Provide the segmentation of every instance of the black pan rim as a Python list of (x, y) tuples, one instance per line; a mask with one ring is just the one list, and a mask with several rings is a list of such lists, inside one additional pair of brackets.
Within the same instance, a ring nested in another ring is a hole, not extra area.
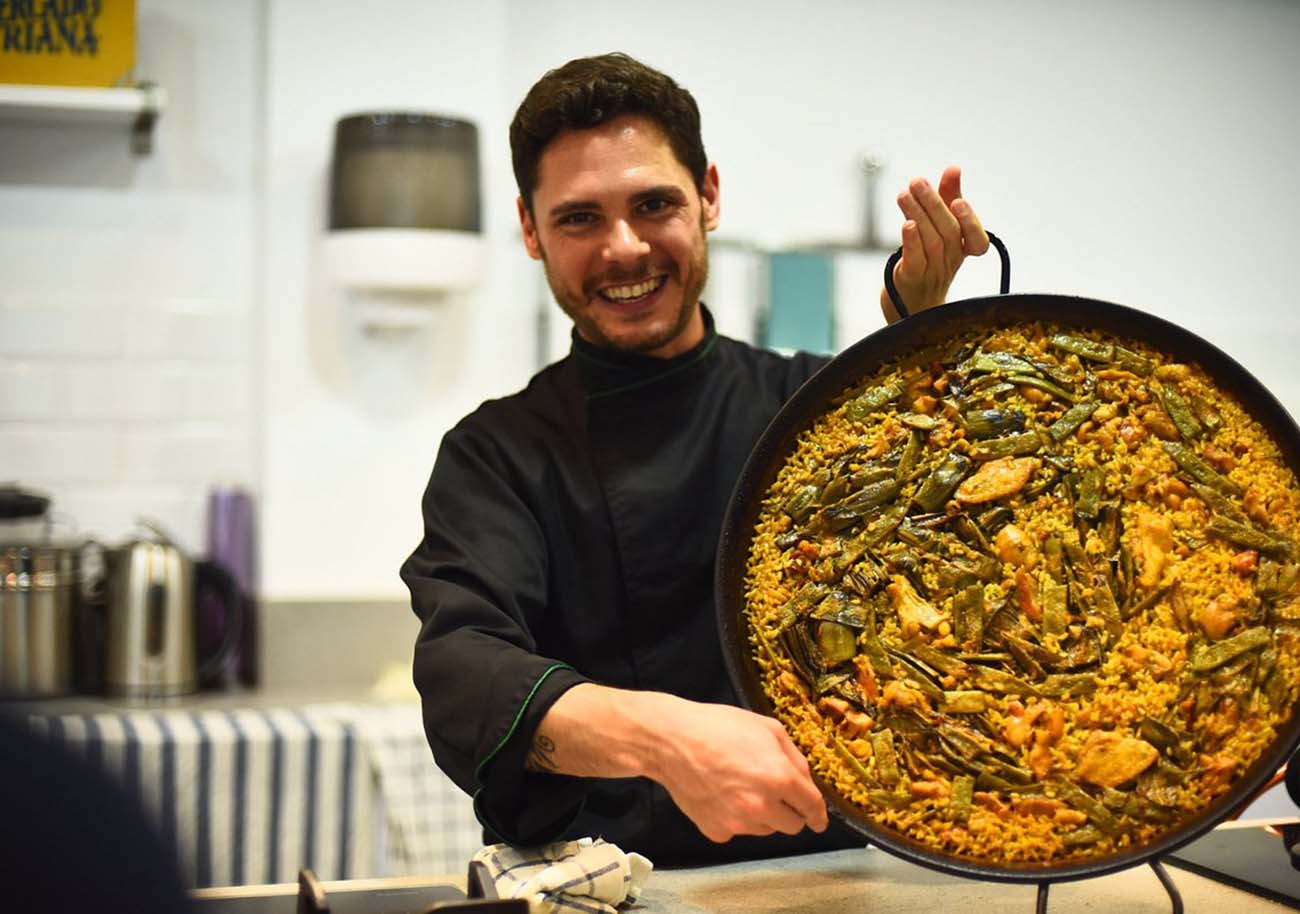
[[(829, 361), (788, 400), (759, 438), (735, 485), (724, 519), (715, 566), (715, 604), (719, 636), (727, 673), (743, 706), (772, 717), (772, 708), (759, 684), (756, 665), (750, 656), (744, 616), (743, 580), (758, 504), (798, 433), (825, 410), (827, 401), (877, 365), (974, 327), (1031, 321), (1049, 322), (1074, 329), (1105, 331), (1143, 341), (1178, 358), (1198, 363), (1269, 432), (1289, 467), (1300, 479), (1300, 428), (1279, 401), (1239, 362), (1205, 339), (1176, 324), (1135, 308), (1093, 298), (1045, 293), (1019, 293), (962, 300), (907, 318), (867, 336)], [(987, 881), (1040, 883), (1090, 878), (1151, 862), (1200, 837), (1249, 801), (1300, 745), (1300, 707), (1295, 707), (1276, 739), (1228, 792), (1190, 819), (1148, 843), (1105, 856), (1052, 865), (1001, 863), (940, 853), (870, 820), (847, 800), (818, 780), (832, 816), (868, 841), (901, 858), (946, 873)]]

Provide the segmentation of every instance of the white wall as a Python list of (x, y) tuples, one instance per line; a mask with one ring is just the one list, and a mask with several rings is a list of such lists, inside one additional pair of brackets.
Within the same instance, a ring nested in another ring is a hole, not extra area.
[[(513, 196), (510, 192), (503, 99), (505, 4), (499, 3), (407, 2), (361, 8), (353, 4), (285, 0), (271, 4), (267, 84), (265, 302), (266, 417), (264, 586), (269, 596), (300, 599), (405, 595), (396, 569), (421, 537), (419, 502), (441, 434), (487, 396), (506, 394), (525, 383), (534, 365), (532, 285), (512, 238)], [(483, 157), (484, 226), (492, 263), (482, 287), (439, 308), (432, 326), (411, 334), (365, 334), (359, 330), (340, 292), (322, 280), (319, 244), (326, 220), (325, 195), (335, 120), (344, 115), (373, 110), (418, 110), (466, 117), (478, 123)]]
[(221, 3), (139, 0), (137, 72), (165, 86), (172, 103), (157, 125), (153, 155), (133, 158), (126, 129), (0, 122), (0, 481), (17, 481), (53, 495), (55, 510), (87, 532), (114, 540), (129, 533), (138, 515), (153, 516), (192, 549), (202, 547), (204, 491), (213, 483), (257, 484), (256, 419), (260, 398), (255, 394), (253, 240), (260, 79), (258, 5), (251, 0)]
[[(264, 589), (272, 599), (402, 598), (396, 568), (419, 536), (418, 501), (442, 432), (483, 399), (519, 388), (534, 368), (537, 268), (518, 251), (505, 128), (521, 96), (541, 72), (573, 56), (621, 48), (669, 71), (698, 96), (707, 145), (723, 176), (722, 235), (776, 246), (859, 236), (863, 219), (858, 152), (873, 146), (888, 159), (880, 230), (892, 236), (900, 221), (889, 201), (908, 177), (963, 164), (968, 196), (1013, 253), (1013, 290), (1078, 293), (1134, 305), (1180, 321), (1225, 347), (1300, 414), (1300, 376), (1289, 363), (1300, 342), (1290, 252), (1300, 175), (1292, 162), (1300, 137), (1292, 91), (1300, 82), (1300, 6), (1283, 0), (1036, 2), (765, 2), (664, 0), (629, 17), (600, 2), (309, 2), (301, 0), (225, 3), (140, 1), (141, 70), (166, 86), (172, 98), (151, 159), (129, 160), (124, 138), (91, 138), (84, 129), (0, 127), (0, 474), (53, 489), (58, 505), (101, 534), (112, 535), (143, 507), (198, 540), (203, 488), (223, 478), (252, 484), (262, 496)], [(483, 287), (443, 309), (432, 327), (404, 338), (368, 337), (352, 327), (339, 294), (321, 281), (318, 251), (333, 121), (348, 112), (398, 106), (470, 116), (481, 127), (485, 228), (493, 259)], [(874, 317), (878, 263), (851, 257), (836, 286)], [(995, 287), (992, 262), (970, 265), (955, 294), (980, 295)]]

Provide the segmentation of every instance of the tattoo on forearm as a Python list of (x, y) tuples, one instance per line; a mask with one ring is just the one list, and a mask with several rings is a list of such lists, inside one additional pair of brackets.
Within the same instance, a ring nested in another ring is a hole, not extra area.
[(537, 734), (534, 739), (527, 757), (525, 766), (528, 770), (554, 773), (557, 769), (554, 757), (556, 747), (554, 741), (543, 735)]

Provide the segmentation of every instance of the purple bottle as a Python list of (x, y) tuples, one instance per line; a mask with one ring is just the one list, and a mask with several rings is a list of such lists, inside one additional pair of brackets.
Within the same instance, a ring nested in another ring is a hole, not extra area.
[[(239, 487), (218, 487), (210, 491), (207, 502), (207, 559), (229, 571), (237, 586), (243, 609), (237, 646), (218, 670), (213, 671), (205, 686), (224, 690), (238, 686), (254, 686), (258, 683), (257, 652), (258, 618), (257, 608), (256, 517), (252, 494)], [(233, 620), (209, 595), (199, 594), (199, 652), (201, 656), (213, 651), (226, 638), (226, 627)]]

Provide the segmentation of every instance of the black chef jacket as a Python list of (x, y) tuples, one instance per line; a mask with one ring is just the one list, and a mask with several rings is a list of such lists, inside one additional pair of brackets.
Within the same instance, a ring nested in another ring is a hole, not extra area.
[(788, 359), (718, 335), (706, 309), (706, 337), (696, 348), (669, 360), (605, 350), (574, 336), (571, 355), (543, 370), (518, 394), (484, 403), (444, 436), (423, 501), (424, 538), (400, 571), (422, 624), (415, 651), (414, 678), (421, 694), (426, 733), (438, 765), (473, 798), (487, 840), (529, 845), (565, 837), (600, 836), (663, 864), (709, 862), (862, 844), (845, 832), (735, 839), (721, 846), (706, 839), (658, 785), (646, 779), (582, 779), (523, 770), (532, 735), (550, 705), (567, 689), (584, 680), (621, 688), (663, 691), (700, 702), (738, 703), (724, 668), (714, 615), (713, 567), (724, 511), (744, 462), (769, 420), (825, 360), (803, 354)]

